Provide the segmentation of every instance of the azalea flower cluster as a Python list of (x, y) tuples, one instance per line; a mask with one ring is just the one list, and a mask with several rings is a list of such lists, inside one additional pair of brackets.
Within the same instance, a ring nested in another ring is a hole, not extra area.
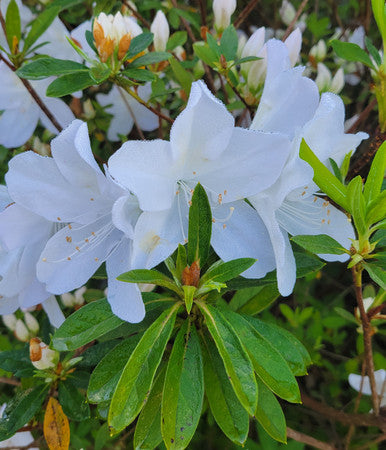
[[(242, 275), (258, 279), (276, 268), (279, 292), (285, 296), (292, 292), (296, 278), (296, 264), (288, 235), (305, 234), (328, 234), (348, 249), (354, 236), (353, 227), (345, 215), (322, 197), (313, 181), (313, 169), (298, 156), (303, 137), (319, 158), (328, 165), (330, 157), (340, 166), (346, 153), (355, 150), (361, 141), (367, 137), (366, 133), (344, 134), (344, 105), (339, 97), (331, 93), (320, 94), (316, 83), (303, 76), (304, 67), (293, 67), (295, 62), (287, 44), (273, 39), (264, 44), (265, 82), (258, 108), (249, 129), (236, 127), (234, 118), (220, 101), (214, 97), (202, 81), (193, 82), (187, 107), (176, 119), (171, 129), (169, 140), (127, 141), (110, 158), (102, 170), (94, 159), (86, 124), (76, 119), (51, 142), (51, 157), (41, 156), (30, 151), (17, 155), (10, 161), (5, 186), (1, 191), (0, 235), (1, 245), (0, 314), (10, 314), (18, 308), (42, 303), (56, 326), (64, 319), (54, 297), (85, 285), (102, 263), (106, 263), (108, 282), (108, 298), (113, 312), (122, 319), (131, 322), (140, 322), (146, 314), (138, 285), (117, 281), (117, 276), (131, 269), (155, 267), (172, 254), (179, 244), (186, 244), (189, 206), (194, 188), (198, 182), (205, 188), (211, 205), (213, 228), (211, 244), (220, 258), (225, 261), (241, 257), (253, 257), (258, 261)], [(327, 260), (345, 260), (347, 255), (320, 255)]]

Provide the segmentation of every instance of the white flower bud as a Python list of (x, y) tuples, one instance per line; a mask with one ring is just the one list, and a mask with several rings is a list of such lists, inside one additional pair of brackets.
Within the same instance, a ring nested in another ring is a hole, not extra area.
[(154, 284), (142, 283), (138, 283), (138, 286), (141, 292), (150, 292), (154, 290), (155, 286)]
[(263, 46), (265, 41), (265, 27), (260, 27), (253, 33), (247, 41), (245, 45), (241, 54), (242, 58), (250, 56), (258, 56), (259, 52)]
[(87, 119), (91, 119), (95, 117), (95, 110), (90, 99), (87, 99), (83, 104), (84, 118)]
[(24, 320), (28, 329), (32, 334), (36, 335), (39, 331), (40, 327), (38, 322), (34, 316), (28, 312), (26, 312), (24, 316)]
[(374, 301), (374, 298), (372, 297), (368, 297), (363, 299), (363, 303), (365, 311), (368, 312), (372, 305)]
[(50, 349), (45, 343), (41, 341), (37, 338), (32, 338), (30, 341), (30, 359), (35, 368), (39, 370), (44, 370), (50, 368), (56, 367), (59, 360), (59, 353), (56, 351)]
[(336, 94), (339, 94), (343, 88), (345, 83), (344, 80), (344, 73), (343, 68), (339, 68), (332, 80), (329, 89), (329, 91)]
[(9, 314), (7, 315), (3, 315), (2, 318), (3, 322), (6, 327), (12, 331), (15, 331), (17, 320), (16, 316), (13, 314)]
[(302, 42), (302, 36), (301, 32), (299, 28), (296, 28), (287, 38), (284, 42), (288, 50), (289, 54), (289, 56), (292, 67), (295, 66), (295, 65), (299, 58)]
[(87, 288), (86, 286), (82, 286), (82, 287), (76, 290), (75, 291), (74, 293), (75, 305), (80, 306), (84, 304), (85, 302), (83, 295), (87, 290)]
[(296, 15), (296, 10), (292, 4), (288, 1), (287, 0), (283, 0), (282, 5), (279, 10), (279, 13), (282, 20), (284, 24), (288, 26), (292, 22)]
[(237, 55), (238, 59), (241, 58), (242, 53), (246, 43), (248, 41), (248, 37), (246, 33), (242, 30), (237, 30), (238, 40), (238, 44)]
[(14, 332), (16, 338), (21, 341), (23, 342), (27, 342), (30, 338), (30, 334), (26, 326), (22, 320), (21, 319), (17, 319)]
[(318, 63), (317, 67), (318, 73), (315, 82), (317, 85), (320, 92), (323, 92), (328, 90), (330, 86), (331, 80), (332, 78), (330, 70), (322, 63)]
[(310, 51), (310, 55), (318, 62), (323, 61), (325, 58), (327, 53), (327, 49), (326, 44), (324, 40), (319, 40), (317, 44), (312, 47)]
[(64, 306), (67, 307), (73, 307), (75, 304), (75, 298), (73, 294), (69, 293), (65, 293), (61, 295), (61, 300)]
[(150, 30), (154, 35), (154, 42), (153, 40), (155, 51), (165, 51), (168, 39), (169, 39), (170, 33), (169, 25), (165, 15), (161, 10), (158, 10), (153, 21), (151, 25)]
[(214, 20), (214, 24), (217, 30), (221, 31), (228, 27), (231, 21), (231, 17), (234, 12), (236, 8), (236, 0), (214, 0), (213, 3)]

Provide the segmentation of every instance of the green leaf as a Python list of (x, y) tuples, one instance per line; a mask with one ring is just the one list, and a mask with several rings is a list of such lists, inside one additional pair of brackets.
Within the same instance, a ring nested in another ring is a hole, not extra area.
[(29, 347), (26, 345), (23, 349), (4, 351), (0, 351), (0, 368), (8, 372), (11, 372), (14, 376), (19, 377), (28, 377), (33, 375), (35, 369), (31, 362), (29, 354)]
[(214, 281), (224, 283), (236, 277), (251, 267), (256, 261), (256, 259), (250, 258), (241, 258), (225, 262), (220, 261), (213, 264), (204, 275), (201, 279), (200, 286), (204, 286), (208, 281)]
[(178, 82), (181, 86), (187, 96), (189, 96), (192, 82), (194, 81), (193, 75), (185, 69), (177, 59), (173, 58), (171, 59), (170, 60), (170, 65), (175, 76)]
[(376, 64), (379, 66), (382, 64), (382, 59), (380, 54), (378, 50), (373, 44), (371, 40), (368, 36), (365, 36), (365, 43), (366, 47), (370, 54), (373, 58)]
[(235, 60), (238, 46), (238, 38), (237, 33), (235, 28), (231, 23), (224, 31), (221, 38), (220, 45), (220, 51), (224, 56), (227, 61)]
[(334, 309), (337, 314), (338, 314), (346, 320), (355, 324), (358, 325), (358, 321), (356, 320), (354, 315), (350, 313), (346, 310), (342, 308), (338, 307), (335, 307)]
[(291, 240), (307, 250), (313, 253), (318, 254), (342, 254), (347, 252), (342, 247), (336, 240), (329, 236), (325, 234), (321, 234), (319, 235), (297, 235), (292, 237)]
[(384, 0), (373, 0), (371, 1), (372, 5), (372, 8), (374, 16), (383, 40), (384, 42), (386, 39), (386, 14), (385, 9)]
[(111, 73), (111, 69), (105, 64), (101, 63), (94, 65), (90, 68), (89, 72), (89, 76), (94, 80), (95, 84), (100, 84), (108, 79)]
[(299, 156), (304, 160), (310, 164), (314, 171), (314, 175), (313, 179), (320, 189), (339, 205), (347, 211), (350, 211), (348, 201), (346, 197), (347, 189), (328, 169), (325, 165), (324, 166), (303, 139), (300, 146)]
[(26, 54), (27, 52), (36, 41), (47, 29), (58, 15), (61, 9), (60, 7), (51, 5), (47, 8), (37, 17), (33, 21), (29, 32), (24, 41), (23, 53)]
[(213, 342), (210, 337), (206, 335), (202, 337), (202, 348), (204, 364), (204, 377), (205, 391), (211, 411), (218, 425), (227, 437), (236, 444), (242, 445), (247, 439), (249, 427), (249, 415), (241, 404), (236, 395), (230, 382), (222, 361)]
[(363, 187), (362, 180), (360, 174), (350, 181), (347, 187), (347, 197), (350, 207), (348, 211), (352, 214), (354, 221), (355, 225), (359, 235), (363, 235), (366, 234), (367, 228), (365, 218), (365, 202), (364, 197), (362, 191)]
[(266, 387), (264, 383), (258, 380), (258, 401), (255, 416), (268, 434), (274, 439), (282, 443), (286, 443), (286, 421), (281, 406), (273, 393)]
[(90, 76), (89, 72), (78, 72), (64, 75), (54, 80), (48, 87), (46, 93), (47, 97), (61, 97), (86, 88), (94, 85), (97, 83)]
[(101, 12), (103, 12), (107, 14), (111, 12), (116, 3), (115, 0), (96, 0), (94, 9), (93, 14), (96, 18)]
[(87, 394), (88, 398), (91, 403), (99, 403), (109, 401), (112, 397), (115, 389), (125, 366), (142, 335), (133, 335), (123, 341), (116, 346), (101, 360), (92, 373), (89, 382)]
[(79, 391), (76, 386), (70, 378), (60, 382), (58, 391), (59, 395), (59, 402), (63, 409), (63, 411), (69, 419), (76, 421), (82, 421), (88, 419), (90, 416), (90, 409), (88, 404), (85, 398)]
[(297, 403), (301, 402), (299, 388), (295, 378), (286, 361), (270, 342), (263, 337), (251, 324), (254, 319), (247, 316), (242, 316), (231, 311), (224, 311), (224, 315), (231, 324), (245, 347), (251, 359), (254, 369), (257, 374), (268, 387), (280, 397), (292, 403)]
[(363, 193), (367, 204), (373, 200), (378, 196), (381, 191), (386, 168), (386, 140), (378, 149), (375, 155), (368, 175), (364, 187)]
[(344, 180), (341, 172), (337, 164), (334, 159), (330, 158), (328, 158), (329, 162), (330, 163), (333, 170), (334, 174), (339, 180), (339, 181), (343, 182)]
[(181, 279), (183, 270), (187, 267), (187, 256), (185, 247), (179, 243), (178, 247), (176, 263), (176, 276), (180, 279)]
[(173, 291), (180, 295), (182, 294), (181, 289), (177, 287), (173, 280), (160, 272), (156, 270), (138, 269), (124, 273), (117, 277), (118, 280), (121, 281), (133, 283), (146, 283), (153, 284), (164, 287)]
[(148, 81), (152, 81), (155, 79), (155, 75), (151, 72), (149, 70), (141, 69), (126, 69), (120, 73), (124, 75), (129, 78), (136, 79), (134, 80), (140, 81), (144, 81), (144, 82)]
[(218, 42), (213, 36), (211, 33), (207, 33), (206, 36), (207, 43), (209, 47), (216, 56), (216, 60), (218, 60), (221, 54), (220, 52), (220, 48)]
[(183, 449), (187, 447), (195, 432), (201, 415), (204, 393), (203, 363), (200, 345), (196, 329), (190, 320), (186, 320), (178, 333), (173, 346), (172, 352), (170, 356), (166, 374), (162, 402), (162, 435), (168, 449)]
[(386, 190), (383, 191), (367, 205), (366, 218), (366, 222), (369, 226), (382, 220), (386, 218)]
[(183, 287), (184, 295), (184, 299), (186, 307), (188, 314), (190, 314), (193, 304), (193, 302), (194, 296), (197, 290), (198, 289), (194, 286), (184, 285)]
[(23, 66), (16, 71), (17, 75), (22, 78), (29, 79), (38, 80), (53, 76), (57, 76), (82, 71), (88, 71), (88, 68), (81, 64), (70, 60), (64, 60), (47, 57), (43, 57), (23, 65)]
[(177, 31), (171, 35), (167, 43), (166, 50), (169, 51), (173, 51), (176, 47), (181, 46), (182, 46), (186, 43), (187, 39), (187, 32), (185, 31)]
[(257, 386), (252, 363), (246, 351), (237, 334), (233, 328), (219, 311), (215, 307), (196, 301), (196, 303), (204, 316), (206, 325), (213, 339), (220, 354), (231, 383), (236, 394), (241, 403), (251, 416), (255, 413), (257, 397)]
[(375, 68), (368, 54), (358, 45), (353, 43), (347, 42), (343, 42), (335, 39), (330, 42), (337, 56), (348, 61), (359, 62), (375, 70)]
[(74, 350), (94, 340), (113, 329), (124, 323), (124, 322), (112, 313), (109, 303), (106, 299), (101, 299), (90, 303), (84, 306), (67, 318), (63, 324), (58, 328), (53, 337), (53, 347), (59, 351), (65, 351)]
[(142, 52), (146, 50), (153, 41), (154, 37), (153, 33), (145, 32), (135, 37), (131, 40), (129, 49), (124, 58), (123, 61), (125, 61), (132, 58)]
[(275, 301), (280, 295), (276, 285), (271, 284), (271, 285), (262, 286), (261, 288), (258, 288), (258, 292), (250, 298), (242, 305), (237, 309), (237, 312), (250, 315), (255, 315), (265, 309)]
[(382, 289), (386, 290), (386, 271), (381, 267), (374, 264), (365, 263), (364, 266), (365, 269), (368, 273), (374, 282), (376, 282)]
[(163, 313), (148, 329), (133, 352), (122, 373), (112, 399), (109, 412), (108, 421), (111, 428), (116, 431), (121, 431), (134, 420), (142, 408), (153, 382), (156, 371), (160, 363), (167, 343), (173, 330), (177, 313), (182, 303), (176, 303), (173, 307)]
[(203, 267), (209, 255), (212, 226), (212, 216), (211, 209), (207, 195), (204, 189), (199, 182), (194, 189), (192, 199), (192, 203), (189, 210), (189, 219), (188, 242), (187, 254), (189, 266), (196, 261), (200, 267)]
[(147, 449), (154, 450), (162, 442), (161, 423), (161, 405), (163, 393), (164, 382), (166, 371), (166, 366), (164, 366), (156, 378), (148, 398), (139, 416), (136, 426), (134, 436), (134, 449), (137, 450)]
[(247, 320), (263, 338), (271, 344), (282, 356), (285, 360), (295, 376), (299, 376), (307, 374), (307, 366), (311, 364), (312, 361), (308, 352), (301, 342), (297, 339), (288, 331), (274, 324), (264, 322), (256, 318), (252, 318)]
[(49, 384), (37, 385), (36, 387), (24, 390), (17, 393), (12, 398), (7, 405), (0, 420), (0, 441), (6, 440), (16, 433), (20, 428), (24, 427), (39, 410), (42, 406), (43, 402), (47, 395), (49, 390)]
[(129, 69), (158, 63), (164, 61), (169, 60), (172, 56), (170, 53), (166, 52), (150, 52), (146, 54), (137, 58), (132, 62), (130, 64), (128, 67)]
[(197, 42), (193, 44), (194, 53), (195, 53), (197, 57), (205, 63), (212, 67), (214, 66), (214, 62), (218, 60), (218, 58), (215, 52), (207, 45), (201, 42)]
[(248, 56), (237, 60), (234, 62), (234, 65), (240, 65), (247, 62), (251, 62), (256, 61), (262, 59), (261, 57), (252, 56)]
[(8, 5), (6, 13), (5, 23), (6, 27), (6, 36), (10, 51), (13, 53), (13, 40), (15, 36), (19, 44), (21, 37), (21, 25), (19, 9), (17, 4), (15, 0), (11, 0)]

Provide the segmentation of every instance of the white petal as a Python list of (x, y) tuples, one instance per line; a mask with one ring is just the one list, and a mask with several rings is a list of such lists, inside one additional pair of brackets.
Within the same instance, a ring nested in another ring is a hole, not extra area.
[(163, 261), (176, 249), (179, 243), (183, 244), (187, 235), (188, 213), (188, 208), (186, 203), (181, 194), (175, 196), (173, 207), (166, 211), (152, 212), (144, 212), (139, 218), (135, 228), (133, 244), (133, 258), (132, 262), (133, 268), (151, 268)]
[(52, 294), (49, 298), (42, 303), (43, 308), (47, 315), (52, 326), (56, 327), (54, 328), (59, 328), (62, 324), (64, 322), (65, 318), (61, 309), (60, 308), (58, 303), (56, 299)]
[(18, 300), (17, 296), (11, 297), (7, 297), (0, 295), (0, 315), (5, 315), (10, 314), (16, 311), (19, 307)]
[(145, 309), (140, 291), (137, 284), (123, 282), (116, 280), (117, 276), (131, 269), (130, 263), (131, 251), (131, 242), (127, 239), (123, 239), (121, 243), (106, 261), (106, 268), (108, 276), (108, 299), (113, 313), (123, 320), (133, 323), (137, 323), (143, 320), (145, 313)]
[(54, 294), (61, 294), (77, 288), (85, 284), (97, 269), (108, 257), (119, 243), (123, 236), (122, 232), (116, 229), (111, 222), (111, 216), (105, 216), (93, 223), (86, 225), (79, 225), (73, 224), (64, 228), (55, 234), (48, 242), (42, 253), (37, 266), (38, 279), (47, 284), (47, 289)]
[[(348, 378), (349, 383), (352, 388), (359, 392), (360, 392), (361, 389), (362, 394), (369, 395), (371, 395), (371, 390), (369, 378), (368, 376), (364, 376), (363, 379), (363, 384), (362, 381), (362, 376), (360, 375), (354, 374), (350, 374)], [(362, 391), (361, 388), (361, 383), (362, 385)]]
[(294, 29), (290, 34), (284, 42), (288, 50), (291, 64), (292, 68), (295, 65), (299, 58), (302, 42), (302, 36), (301, 32), (299, 28)]
[(39, 114), (38, 107), (36, 104), (32, 104), (26, 99), (25, 105), (21, 105), (16, 109), (7, 109), (0, 115), (0, 144), (9, 148), (21, 146), (31, 137), (37, 125)]
[(134, 230), (135, 224), (141, 212), (138, 206), (138, 202), (134, 196), (130, 195), (126, 195), (119, 198), (114, 204), (112, 210), (112, 219), (115, 226), (120, 230), (124, 232), (127, 237), (133, 238), (134, 234)]
[(160, 140), (152, 141), (129, 141), (123, 144), (121, 148), (113, 155), (110, 158), (108, 162), (110, 173), (115, 180), (119, 184), (133, 192), (138, 198), (139, 203), (142, 210), (151, 210), (156, 211), (170, 208), (174, 199), (176, 188), (176, 179), (170, 171), (173, 163), (172, 161), (171, 148), (168, 142)]
[(215, 159), (223, 152), (227, 145), (232, 134), (234, 123), (234, 118), (220, 101), (211, 94), (203, 82), (197, 81), (192, 84), (191, 90), (187, 106), (183, 112), (178, 116), (173, 125), (170, 134), (170, 139), (174, 160), (182, 160), (189, 167), (189, 158), (195, 159), (199, 156), (209, 159)]
[(257, 259), (257, 262), (242, 275), (249, 278), (260, 278), (275, 268), (275, 261), (272, 246), (265, 226), (256, 211), (244, 201), (239, 201), (217, 207), (212, 210), (215, 221), (212, 226), (212, 236), (211, 243), (215, 251), (223, 261), (229, 261), (233, 259), (249, 257)]
[[(95, 53), (89, 45), (85, 36), (86, 31), (92, 31), (92, 22), (93, 21), (89, 20), (74, 28), (71, 32), (71, 38), (75, 40), (77, 44), (79, 44), (81, 49), (86, 53), (86, 54), (91, 56), (95, 54)], [(75, 49), (74, 52), (75, 54)]]
[(0, 247), (0, 278), (1, 276), (0, 285), (0, 295), (4, 297), (15, 297), (18, 293), (20, 288), (19, 287), (18, 266), (22, 253), (23, 249), (18, 249), (8, 252), (7, 252)]
[(20, 79), (5, 63), (1, 61), (0, 64), (0, 77), (1, 81), (0, 92), (0, 110), (11, 109), (18, 109), (21, 105), (32, 104), (34, 103), (34, 101), (25, 88)]

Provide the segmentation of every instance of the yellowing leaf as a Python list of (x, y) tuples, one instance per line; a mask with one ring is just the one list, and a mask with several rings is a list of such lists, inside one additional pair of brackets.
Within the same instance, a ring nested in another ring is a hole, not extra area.
[(66, 415), (65, 415), (59, 402), (54, 397), (50, 397), (47, 407), (44, 419), (44, 436), (50, 450), (68, 450), (70, 441), (70, 433), (69, 422)]

